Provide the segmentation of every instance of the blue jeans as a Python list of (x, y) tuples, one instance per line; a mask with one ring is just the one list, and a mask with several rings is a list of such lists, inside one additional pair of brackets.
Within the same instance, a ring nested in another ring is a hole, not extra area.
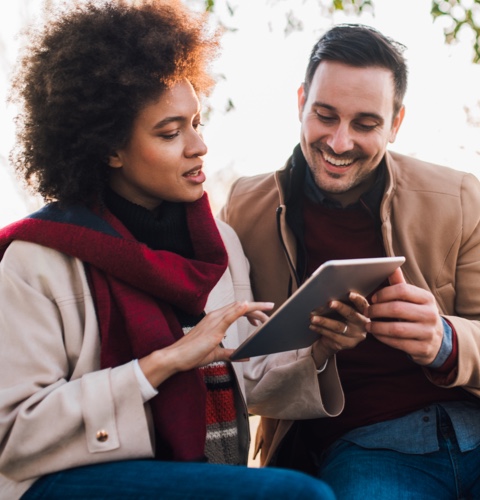
[(236, 466), (196, 463), (163, 462), (150, 460), (131, 460), (133, 461), (114, 462), (75, 468), (44, 476), (35, 482), (21, 499), (76, 500), (124, 499), (201, 500), (249, 499), (280, 500), (308, 499), (335, 500), (331, 490), (324, 482), (304, 474), (289, 470), (270, 468), (251, 468)]
[(439, 423), (438, 434), (440, 449), (436, 452), (424, 454), (407, 454), (385, 449), (367, 449), (345, 440), (338, 439), (328, 451), (320, 464), (318, 475), (331, 486), (338, 500), (374, 499), (379, 500), (433, 500), (480, 499), (480, 446), (470, 451), (461, 453), (454, 432), (449, 420), (442, 418)]

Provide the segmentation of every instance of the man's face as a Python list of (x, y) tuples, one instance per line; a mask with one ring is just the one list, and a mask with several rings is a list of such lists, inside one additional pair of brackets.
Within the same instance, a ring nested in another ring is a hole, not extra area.
[(314, 176), (317, 185), (344, 206), (358, 200), (362, 193), (369, 189), (375, 180), (374, 172), (383, 157), (389, 142), (394, 142), (396, 135), (404, 116), (404, 108), (393, 118), (394, 96), (393, 75), (389, 70), (377, 67), (359, 68), (332, 61), (324, 61), (319, 64), (311, 83), (308, 96), (305, 96), (303, 85), (298, 92), (299, 115), (301, 123), (301, 148)]

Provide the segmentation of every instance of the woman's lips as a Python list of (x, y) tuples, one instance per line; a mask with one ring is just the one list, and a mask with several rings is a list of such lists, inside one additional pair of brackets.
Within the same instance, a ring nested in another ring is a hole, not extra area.
[(206, 177), (202, 169), (202, 166), (200, 166), (192, 169), (184, 173), (183, 176), (187, 179), (196, 183), (203, 183), (206, 179)]

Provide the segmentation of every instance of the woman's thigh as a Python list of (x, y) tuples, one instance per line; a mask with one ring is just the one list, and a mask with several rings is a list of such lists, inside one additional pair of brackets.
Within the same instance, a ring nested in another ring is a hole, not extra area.
[(93, 465), (71, 469), (48, 475), (38, 480), (23, 497), (27, 500), (42, 499), (54, 500), (67, 498), (72, 500), (88, 498), (92, 500), (109, 499), (144, 499), (191, 500), (207, 499), (211, 500), (240, 499), (309, 499), (333, 500), (334, 498), (330, 488), (320, 480), (294, 471), (272, 468), (257, 468), (199, 463), (182, 463), (147, 460), (136, 460)]

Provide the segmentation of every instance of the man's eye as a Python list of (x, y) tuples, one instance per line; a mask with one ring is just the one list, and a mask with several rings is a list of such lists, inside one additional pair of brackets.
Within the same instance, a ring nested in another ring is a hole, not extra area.
[(196, 130), (200, 129), (199, 128), (199, 127), (203, 127), (204, 125), (205, 124), (198, 122), (200, 123), (193, 124), (193, 128)]
[(322, 114), (317, 113), (317, 116), (319, 120), (325, 123), (332, 123), (335, 119), (334, 117), (322, 115)]
[(357, 123), (356, 126), (356, 128), (360, 131), (368, 132), (369, 131), (374, 130), (377, 126), (377, 124), (367, 124)]

